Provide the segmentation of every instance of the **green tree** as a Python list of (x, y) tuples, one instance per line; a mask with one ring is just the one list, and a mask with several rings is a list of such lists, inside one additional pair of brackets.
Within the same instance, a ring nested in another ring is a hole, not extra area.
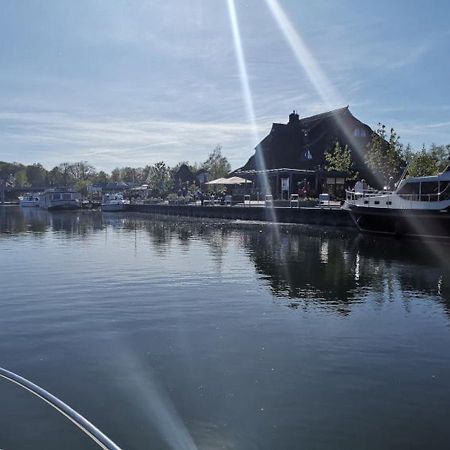
[(59, 166), (55, 166), (55, 167), (51, 169), (48, 173), (47, 180), (48, 178), (48, 184), (52, 186), (56, 186), (63, 185), (64, 183), (63, 178), (63, 174)]
[(437, 146), (433, 144), (430, 150), (427, 150), (424, 146), (420, 152), (413, 154), (412, 158), (408, 167), (408, 176), (425, 176), (436, 175), (442, 172), (446, 168), (449, 163), (450, 153), (450, 145), (444, 146)]
[(15, 186), (21, 188), (25, 187), (28, 183), (26, 172), (26, 171), (25, 167), (17, 172), (16, 173), (14, 177), (15, 181)]
[(377, 130), (373, 133), (372, 138), (368, 145), (368, 149), (366, 157), (366, 162), (368, 166), (372, 171), (375, 177), (379, 179), (380, 184), (387, 186), (398, 180), (401, 175), (405, 165), (403, 154), (404, 149), (399, 137), (392, 127), (388, 137), (385, 125), (379, 124)]
[(226, 157), (221, 154), (222, 148), (220, 145), (217, 145), (211, 153), (206, 161), (202, 165), (203, 168), (207, 170), (210, 180), (211, 180), (227, 176), (231, 170), (231, 166)]
[(95, 177), (96, 173), (95, 168), (86, 161), (81, 161), (73, 163), (68, 165), (67, 170), (73, 182), (77, 183), (79, 181), (86, 181)]
[(153, 195), (160, 197), (166, 197), (171, 190), (173, 185), (169, 167), (163, 162), (158, 162), (152, 166), (150, 166), (148, 180), (149, 187)]
[(75, 183), (75, 189), (81, 194), (82, 198), (83, 198), (87, 197), (88, 193), (88, 186), (92, 185), (91, 184), (91, 182), (87, 180), (81, 180), (83, 179), (79, 180)]
[(332, 152), (326, 152), (325, 155), (326, 165), (325, 167), (327, 171), (334, 171), (345, 172), (348, 174), (348, 178), (352, 179), (356, 179), (358, 175), (357, 171), (355, 170), (351, 152), (347, 144), (343, 150), (338, 140)]
[(55, 168), (56, 170), (55, 174), (58, 181), (58, 182), (54, 184), (62, 185), (67, 186), (72, 185), (74, 180), (72, 175), (72, 171), (70, 163), (66, 162), (60, 164)]
[(122, 181), (121, 176), (121, 172), (119, 168), (116, 168), (112, 170), (111, 175), (111, 180), (114, 184), (115, 183)]
[(450, 144), (437, 146), (433, 144), (432, 143), (430, 151), (433, 156), (438, 162), (439, 167), (439, 171), (441, 172), (446, 169), (450, 162)]
[(16, 173), (20, 171), (25, 169), (25, 165), (15, 162), (11, 163), (0, 161), (0, 178), (6, 180), (6, 179), (10, 179), (14, 180), (15, 178)]
[(128, 166), (120, 169), (120, 178), (122, 182), (134, 184), (137, 183), (137, 173), (136, 169)]
[(40, 163), (35, 163), (26, 167), (26, 174), (28, 181), (32, 187), (43, 187), (46, 185), (48, 172)]
[(94, 183), (102, 184), (106, 184), (110, 181), (110, 177), (106, 172), (102, 171), (100, 171), (95, 177), (93, 181), (94, 181)]

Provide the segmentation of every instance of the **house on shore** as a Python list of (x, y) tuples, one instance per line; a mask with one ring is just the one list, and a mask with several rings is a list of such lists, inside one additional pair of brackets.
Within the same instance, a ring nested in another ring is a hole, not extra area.
[(381, 188), (376, 179), (366, 165), (365, 161), (368, 145), (372, 138), (373, 130), (366, 124), (357, 119), (350, 111), (348, 106), (342, 108), (303, 118), (295, 111), (291, 113), (287, 124), (273, 123), (270, 133), (256, 146), (254, 155), (250, 157), (246, 164), (233, 173), (252, 180), (254, 191), (271, 193), (277, 198), (288, 198), (291, 193), (297, 193), (300, 184), (306, 185), (310, 191), (316, 194), (323, 192), (332, 192), (336, 194), (344, 189), (346, 173), (327, 173), (325, 169), (326, 165), (325, 153), (332, 152), (337, 141), (343, 149), (347, 144), (350, 149), (355, 168), (364, 179), (375, 188)]
[(208, 175), (207, 170), (202, 168), (195, 172), (193, 172), (187, 164), (183, 163), (179, 167), (173, 174), (174, 183), (177, 190), (183, 187), (187, 187), (195, 183), (197, 186), (201, 186), (208, 181)]

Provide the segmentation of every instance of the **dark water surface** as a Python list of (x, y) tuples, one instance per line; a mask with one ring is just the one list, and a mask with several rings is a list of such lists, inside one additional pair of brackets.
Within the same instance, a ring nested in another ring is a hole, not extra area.
[[(433, 249), (428, 244), (367, 237), (298, 227), (238, 226), (156, 219), (146, 216), (81, 212), (52, 214), (39, 210), (0, 206), (0, 365), (19, 373), (46, 388), (78, 410), (125, 449), (448, 449), (450, 438), (450, 292), (449, 247), (441, 244)], [(0, 381), (0, 449), (62, 449), (97, 448), (64, 418), (37, 399), (6, 381)]]

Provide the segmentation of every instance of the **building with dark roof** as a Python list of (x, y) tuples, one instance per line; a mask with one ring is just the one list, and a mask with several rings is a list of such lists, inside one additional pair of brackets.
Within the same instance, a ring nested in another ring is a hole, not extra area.
[[(353, 116), (348, 107), (341, 108), (301, 119), (295, 111), (291, 113), (287, 124), (273, 123), (270, 133), (255, 147), (255, 154), (251, 156), (245, 165), (235, 171), (238, 175), (250, 177), (255, 180), (256, 188), (263, 188), (263, 179), (269, 180), (271, 193), (281, 198), (282, 194), (297, 192), (298, 183), (306, 180), (316, 193), (326, 189), (326, 181), (327, 175), (324, 169), (326, 165), (325, 152), (332, 152), (338, 140), (343, 149), (346, 145), (350, 148), (356, 171), (374, 187), (380, 187), (365, 163), (367, 148), (372, 136), (373, 131), (369, 126)], [(341, 179), (333, 173), (334, 180)]]
[(187, 164), (183, 163), (179, 167), (173, 174), (174, 184), (175, 182), (175, 187), (178, 188), (182, 187), (182, 186), (191, 184), (195, 182), (195, 176), (190, 169)]
[(193, 184), (194, 183), (201, 186), (208, 181), (208, 173), (206, 169), (202, 168), (198, 170), (194, 173), (187, 164), (183, 163), (173, 174), (173, 177), (176, 189)]

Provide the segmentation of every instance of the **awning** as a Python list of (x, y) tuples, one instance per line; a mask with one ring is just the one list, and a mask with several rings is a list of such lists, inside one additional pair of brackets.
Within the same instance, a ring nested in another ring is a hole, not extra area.
[(234, 177), (226, 178), (219, 178), (206, 183), (204, 184), (211, 185), (233, 185), (250, 184), (253, 182), (252, 181), (242, 178), (235, 176)]
[(205, 183), (205, 184), (210, 185), (219, 185), (223, 184), (223, 182), (227, 179), (223, 178), (220, 178), (213, 180)]

